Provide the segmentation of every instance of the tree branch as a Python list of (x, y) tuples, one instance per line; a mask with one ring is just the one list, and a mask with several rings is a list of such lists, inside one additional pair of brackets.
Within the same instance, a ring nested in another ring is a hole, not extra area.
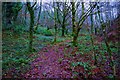
[(31, 8), (33, 8), (37, 3), (36, 1)]

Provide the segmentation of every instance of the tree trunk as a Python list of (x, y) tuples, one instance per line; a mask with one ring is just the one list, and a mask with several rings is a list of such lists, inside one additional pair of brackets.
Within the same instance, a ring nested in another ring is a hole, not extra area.
[(75, 27), (76, 27), (75, 24), (75, 2), (71, 2), (72, 6), (72, 28), (73, 32), (72, 30), (73, 38), (73, 45), (76, 46), (77, 42), (77, 37)]
[(72, 32), (74, 36), (75, 30), (75, 2), (71, 2), (72, 6), (72, 29), (73, 31)]
[(116, 74), (115, 63), (114, 65), (113, 59), (112, 52), (109, 45), (107, 41), (107, 35), (105, 31), (103, 32), (104, 34), (104, 38), (107, 49), (107, 51), (109, 54), (109, 58), (111, 62), (111, 63), (110, 67), (111, 65), (113, 72), (113, 79), (115, 80)]
[[(107, 41), (107, 35), (106, 30), (103, 30), (104, 26), (106, 29), (106, 25), (104, 24), (103, 24), (102, 20), (103, 22), (103, 18), (100, 14), (100, 10), (98, 13), (101, 25), (102, 28), (101, 29), (104, 35), (103, 34), (105, 44), (106, 44), (108, 54), (109, 52), (109, 57), (111, 62), (110, 62), (113, 72), (113, 79), (115, 80), (116, 72), (115, 67), (115, 63), (114, 65), (113, 59), (112, 52), (109, 45)], [(99, 11), (99, 6), (97, 6), (97, 7)]]
[(24, 16), (25, 14), (24, 20), (25, 18), (25, 25), (27, 25), (27, 20), (26, 22), (27, 16), (27, 6), (25, 6), (25, 12)]
[[(93, 21), (94, 23), (93, 19), (93, 15), (92, 12), (93, 14), (93, 10), (90, 15), (91, 23), (91, 41), (93, 52), (93, 56), (95, 61), (94, 64), (95, 66), (97, 64), (97, 60), (95, 51), (94, 46), (94, 39), (93, 41), (94, 38), (93, 33), (94, 35), (93, 28), (94, 26)], [(91, 2), (90, 5), (91, 7)]]
[(32, 48), (33, 38), (33, 32), (34, 20), (34, 12), (33, 7), (31, 7), (29, 2), (27, 2), (28, 12), (29, 10), (30, 16), (30, 22), (29, 35), (29, 52), (32, 52)]
[(65, 33), (64, 35), (65, 31), (65, 27), (64, 22), (63, 20), (62, 29), (62, 36), (65, 36)]
[(77, 46), (77, 40), (79, 32), (77, 32), (73, 37), (73, 45), (76, 46)]
[(66, 14), (65, 16), (66, 10), (66, 6), (65, 8), (66, 3), (63, 3), (63, 15), (62, 28), (62, 36), (65, 36), (65, 22)]
[(38, 29), (38, 26), (40, 18), (42, 6), (42, 0), (41, 0), (40, 5), (38, 16), (36, 27), (35, 31), (36, 30)]
[(56, 20), (56, 15), (57, 17), (56, 12), (55, 5), (56, 7), (55, 2), (53, 2), (54, 10), (54, 25), (55, 33), (54, 42), (56, 42), (57, 38), (57, 29)]
[(55, 24), (55, 35), (54, 42), (56, 42), (57, 38), (57, 30), (56, 21)]
[[(73, 32), (73, 46), (77, 46), (77, 40), (79, 33), (80, 30), (82, 26), (83, 25), (79, 25), (81, 26), (79, 29), (78, 23), (75, 23), (75, 3), (73, 1), (72, 6), (72, 20)], [(82, 2), (82, 15), (84, 15), (84, 2)]]

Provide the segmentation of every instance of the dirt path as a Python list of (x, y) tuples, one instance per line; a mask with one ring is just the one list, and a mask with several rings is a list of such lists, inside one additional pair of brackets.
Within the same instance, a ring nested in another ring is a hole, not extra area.
[(25, 75), (26, 78), (71, 78), (72, 74), (71, 71), (67, 70), (65, 70), (65, 67), (69, 66), (69, 64), (68, 60), (63, 59), (61, 64), (60, 61), (60, 59), (64, 58), (64, 52), (63, 54), (64, 48), (65, 47), (59, 45), (63, 43), (64, 42), (60, 43), (56, 45), (52, 46), (48, 45), (48, 46), (43, 48), (39, 53), (39, 57), (34, 60), (31, 65), (31, 67), (32, 67), (30, 71), (28, 71)]

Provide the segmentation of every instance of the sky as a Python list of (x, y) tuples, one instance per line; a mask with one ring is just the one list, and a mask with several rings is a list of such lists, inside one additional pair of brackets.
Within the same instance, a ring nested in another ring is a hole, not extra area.
[[(76, 1), (80, 2), (84, 1), (85, 2), (90, 2), (88, 1), (95, 2), (116, 2), (120, 1), (120, 0), (42, 0), (43, 4), (45, 2), (54, 2), (52, 1), (57, 2), (55, 1), (60, 2), (66, 2), (75, 1), (76, 3)], [(28, 1), (32, 1), (33, 2), (34, 1), (41, 2), (41, 0), (21, 0), (27, 2)], [(2, 0), (3, 2), (6, 1), (22, 1), (20, 0)]]

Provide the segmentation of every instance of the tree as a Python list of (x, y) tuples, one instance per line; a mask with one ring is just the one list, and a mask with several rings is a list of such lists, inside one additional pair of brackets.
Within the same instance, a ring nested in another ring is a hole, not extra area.
[(27, 25), (27, 20), (26, 22), (27, 16), (27, 6), (25, 4), (25, 14), (24, 12), (25, 18), (24, 16), (25, 21), (25, 25)]
[[(66, 26), (68, 25), (67, 21), (69, 18), (68, 13), (69, 15), (70, 9), (69, 11), (70, 5), (69, 7), (65, 1), (65, 3), (61, 2), (53, 2), (53, 5), (49, 3), (50, 4), (47, 3), (46, 5), (48, 4), (49, 6), (49, 9), (50, 9), (52, 10), (50, 12), (47, 7), (48, 7), (47, 5), (46, 8), (46, 12), (48, 13), (49, 17), (53, 19), (54, 21), (54, 26), (57, 26), (53, 28), (56, 30), (55, 31), (55, 37), (56, 35), (57, 37), (57, 32), (58, 26), (62, 27), (62, 36), (66, 36), (65, 35)], [(56, 41), (56, 37), (54, 39), (54, 41)], [(50, 7), (51, 7), (53, 8), (51, 9)], [(54, 15), (52, 15), (53, 12)], [(53, 11), (52, 9), (54, 9)], [(61, 9), (62, 9), (62, 10), (61, 11)]]
[(76, 30), (75, 21), (75, 2), (71, 2), (72, 8), (72, 31), (73, 29), (72, 33), (74, 37), (73, 38), (73, 45), (76, 45), (76, 40), (77, 34), (76, 36), (76, 32), (75, 28)]
[(54, 22), (55, 34), (54, 42), (56, 42), (57, 30), (57, 23), (56, 25), (57, 13), (55, 7), (56, 7), (56, 3), (54, 2), (53, 1), (54, 11)]
[(16, 2), (18, 3), (14, 2), (11, 2), (7, 3), (9, 2), (4, 2), (2, 6), (3, 7), (2, 11), (3, 10), (2, 12), (4, 12), (3, 15), (3, 20), (6, 20), (4, 21), (5, 23), (5, 27), (9, 26), (7, 25), (9, 24), (13, 25), (11, 26), (13, 30), (14, 28), (15, 30), (15, 26), (17, 19), (19, 11), (21, 10), (23, 5), (22, 4), (21, 2)]
[(15, 3), (15, 7), (14, 5), (13, 10), (14, 15), (13, 20), (15, 22), (17, 18), (18, 14), (18, 13), (22, 8), (22, 4), (20, 3)]
[[(93, 22), (94, 24), (93, 13), (92, 15), (93, 11), (92, 10), (90, 16), (91, 22), (91, 42), (93, 51), (94, 57), (94, 61), (95, 59), (94, 65), (98, 64), (97, 63), (96, 55), (95, 51), (94, 47), (95, 49), (94, 44), (94, 39), (93, 41), (94, 37), (93, 34), (94, 34), (93, 30), (94, 26)], [(90, 3), (90, 7), (92, 7), (91, 4), (93, 3)]]
[(76, 46), (77, 46), (77, 40), (79, 32), (82, 27), (82, 25), (83, 23), (90, 14), (92, 10), (96, 7), (97, 3), (94, 4), (90, 7), (88, 9), (84, 14), (83, 16), (82, 14), (78, 22), (76, 21), (75, 20), (75, 2), (71, 2), (72, 6), (72, 20), (73, 34), (73, 45)]
[(38, 16), (36, 25), (36, 29), (35, 30), (39, 29), (38, 28), (38, 26), (40, 18), (42, 6), (42, 0), (40, 2), (40, 3)]
[(63, 8), (62, 15), (63, 13), (62, 20), (62, 36), (65, 36), (65, 33), (67, 20), (66, 18), (69, 12), (69, 7), (68, 7), (66, 2), (63, 3)]
[[(115, 69), (115, 65), (113, 61), (112, 50), (111, 52), (110, 45), (108, 43), (108, 37), (106, 32), (107, 26), (107, 25), (110, 26), (110, 25), (106, 23), (106, 25), (103, 19), (103, 16), (100, 15), (100, 11), (98, 12), (100, 23), (100, 24), (102, 28), (101, 27), (103, 35), (105, 44), (107, 49), (107, 51), (109, 54), (109, 58), (111, 62), (110, 63), (111, 65), (110, 66), (112, 67), (113, 73), (113, 77), (115, 80), (116, 73)], [(100, 7), (97, 5), (98, 9), (98, 11)]]
[[(61, 2), (56, 2), (57, 5), (55, 9), (56, 9), (57, 15), (57, 19), (56, 20), (57, 24), (61, 26), (62, 28), (62, 35), (60, 36), (65, 36), (65, 30), (67, 30), (66, 27), (68, 24), (68, 22), (67, 22), (69, 18), (70, 8), (70, 6), (68, 6), (67, 2), (63, 2), (59, 3)], [(62, 9), (62, 10), (61, 11), (61, 9)]]
[(34, 6), (36, 5), (36, 1), (33, 5), (32, 7), (30, 3), (31, 2), (27, 2), (27, 7), (30, 14), (30, 21), (29, 34), (29, 52), (32, 52), (33, 48), (32, 50), (33, 37), (33, 33), (34, 21)]

